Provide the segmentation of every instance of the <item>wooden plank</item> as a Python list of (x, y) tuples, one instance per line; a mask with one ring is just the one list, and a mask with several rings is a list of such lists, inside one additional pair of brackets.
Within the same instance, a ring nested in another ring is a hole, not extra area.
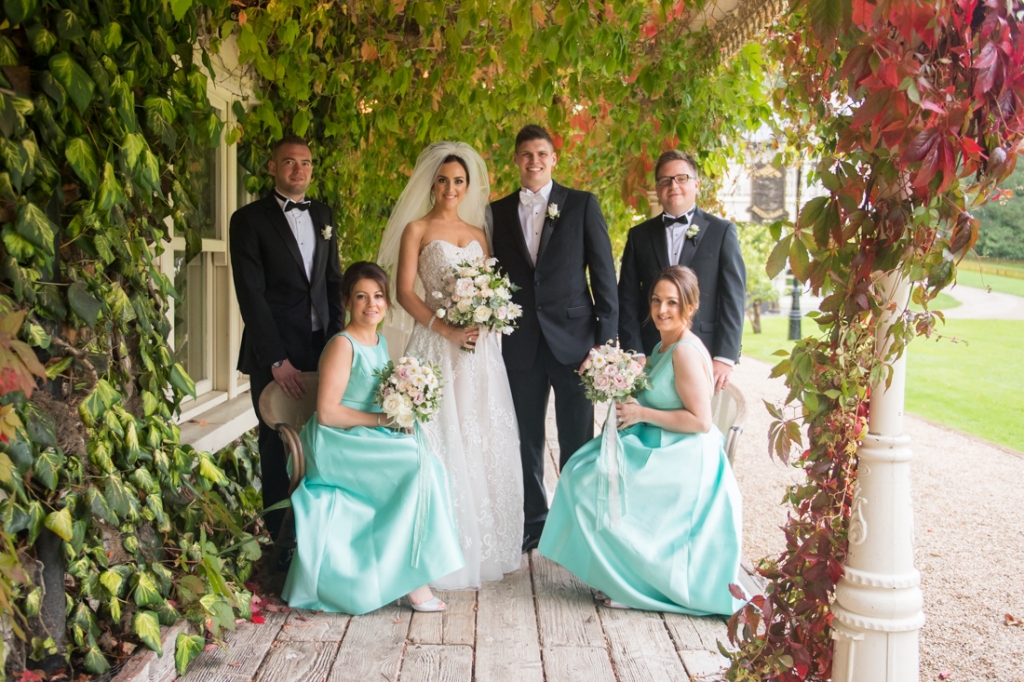
[(548, 682), (615, 682), (615, 676), (607, 649), (603, 647), (553, 646), (543, 648), (543, 658), (545, 678)]
[(475, 682), (542, 682), (543, 678), (537, 627), (530, 573), (528, 565), (506, 576), (502, 581), (485, 583), (478, 596), (477, 635), (475, 677)]
[(619, 682), (660, 682), (666, 680), (689, 680), (660, 614), (640, 611), (600, 608), (599, 613), (609, 644), (613, 666)]
[(725, 682), (724, 670), (728, 667), (728, 660), (716, 652), (703, 651), (684, 651), (680, 653), (684, 666), (691, 679), (695, 682)]
[(278, 641), (332, 642), (340, 642), (343, 638), (351, 617), (347, 614), (333, 613), (297, 609), (291, 612), (280, 633), (277, 637)]
[(697, 617), (671, 613), (663, 613), (664, 619), (678, 652), (689, 650), (695, 651), (700, 650), (718, 652), (717, 643), (720, 639), (724, 645), (729, 646), (727, 624), (718, 616)]
[(592, 591), (569, 571), (535, 552), (531, 552), (531, 560), (541, 643), (543, 647), (560, 646), (606, 648), (605, 639), (596, 610)]
[(471, 647), (462, 645), (445, 646), (427, 645), (415, 645), (407, 648), (403, 662), (400, 680), (404, 682), (465, 682), (472, 679), (473, 652)]
[(757, 595), (763, 595), (768, 581), (763, 577), (757, 574), (753, 566), (746, 559), (742, 559), (738, 577), (738, 581), (741, 587), (747, 592), (748, 598)]
[(262, 664), (255, 682), (297, 682), (301, 680), (321, 680), (326, 679), (339, 647), (338, 642), (330, 641), (276, 641)]
[(408, 641), (419, 644), (475, 645), (476, 605), (476, 590), (460, 590), (458, 591), (437, 591), (434, 595), (441, 598), (447, 605), (446, 611), (439, 613), (413, 613)]
[(393, 682), (397, 680), (410, 623), (410, 609), (392, 603), (367, 615), (352, 617), (329, 677), (329, 682), (365, 682), (371, 680), (375, 682)]
[[(236, 678), (240, 680), (251, 680), (255, 675), (272, 644), (282, 627), (288, 614), (280, 612), (264, 612), (265, 624), (254, 624), (250, 622), (239, 624), (234, 632), (227, 631), (224, 637), (225, 647), (214, 647), (204, 651), (191, 663), (185, 676), (177, 679), (181, 682), (233, 682)], [(165, 655), (173, 655), (173, 652), (165, 651)]]

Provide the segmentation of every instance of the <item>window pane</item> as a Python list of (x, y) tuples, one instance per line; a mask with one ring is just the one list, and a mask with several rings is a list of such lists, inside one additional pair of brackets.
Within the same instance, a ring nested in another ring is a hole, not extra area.
[(193, 160), (190, 165), (190, 180), (195, 201), (195, 211), (188, 214), (189, 224), (199, 231), (201, 238), (208, 239), (216, 239), (220, 238), (217, 222), (218, 210), (218, 175), (217, 170), (218, 148), (201, 148), (193, 147)]
[(181, 363), (191, 378), (197, 382), (208, 378), (207, 355), (206, 351), (208, 336), (206, 325), (206, 284), (207, 254), (201, 253), (186, 264), (183, 251), (174, 251), (174, 287), (182, 300), (175, 303), (174, 314), (174, 360)]

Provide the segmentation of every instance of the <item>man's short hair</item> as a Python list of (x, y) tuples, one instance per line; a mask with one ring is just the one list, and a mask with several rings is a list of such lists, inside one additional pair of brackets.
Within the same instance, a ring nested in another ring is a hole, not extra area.
[(308, 142), (303, 138), (294, 134), (286, 134), (279, 140), (274, 143), (271, 148), (271, 158), (275, 157), (276, 153), (282, 146), (289, 145), (299, 145), (309, 148)]
[(515, 150), (518, 152), (519, 147), (524, 143), (535, 140), (546, 140), (554, 149), (554, 143), (549, 133), (541, 126), (533, 124), (529, 124), (522, 128), (517, 135), (515, 141)]
[(655, 181), (659, 177), (661, 168), (668, 163), (675, 161), (682, 161), (687, 163), (693, 171), (695, 176), (699, 176), (699, 171), (696, 163), (692, 156), (676, 149), (672, 149), (662, 153), (658, 158), (655, 167)]

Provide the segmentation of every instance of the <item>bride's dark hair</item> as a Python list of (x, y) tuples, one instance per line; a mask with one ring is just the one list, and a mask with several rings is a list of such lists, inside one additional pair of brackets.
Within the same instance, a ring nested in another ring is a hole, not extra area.
[(470, 182), (470, 173), (466, 161), (458, 155), (450, 154), (444, 158), (438, 168), (448, 163), (457, 162), (462, 166), (466, 174), (466, 180), (467, 186)]

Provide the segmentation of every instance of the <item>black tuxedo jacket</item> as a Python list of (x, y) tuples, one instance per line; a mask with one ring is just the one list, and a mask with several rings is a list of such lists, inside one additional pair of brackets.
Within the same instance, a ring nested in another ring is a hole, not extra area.
[[(735, 224), (707, 213), (697, 207), (693, 216), (693, 224), (701, 228), (698, 234), (683, 247), (679, 263), (692, 269), (697, 276), (700, 289), (700, 303), (693, 325), (693, 331), (706, 346), (712, 357), (724, 357), (738, 362), (744, 321), (746, 272), (738, 239), (738, 230)], [(661, 215), (635, 226), (629, 231), (622, 259), (618, 288), (620, 310), (619, 325), (619, 339), (622, 347), (650, 354), (661, 336), (652, 321), (646, 321), (649, 314), (648, 298), (655, 278), (669, 264), (668, 239)]]
[(326, 204), (313, 200), (309, 209), (316, 233), (312, 281), (307, 280), (299, 247), (286, 218), (275, 198), (271, 194), (236, 211), (230, 220), (230, 250), (235, 290), (245, 328), (243, 332), (237, 368), (246, 373), (269, 369), (273, 363), (287, 358), (298, 370), (309, 371), (317, 370), (319, 350), (312, 347), (311, 307), (315, 309), (324, 327), (326, 339), (342, 329), (345, 313), (341, 301), (341, 274), (337, 242), (332, 228), (329, 239), (322, 238), (322, 230), (332, 223), (332, 213)]
[(557, 204), (560, 214), (556, 219), (545, 218), (535, 267), (531, 260), (519, 217), (519, 191), (492, 203), (493, 231), (493, 253), (514, 284), (521, 288), (513, 294), (513, 301), (523, 307), (523, 313), (517, 330), (503, 340), (503, 356), (508, 367), (527, 369), (534, 365), (539, 341), (543, 337), (555, 358), (563, 364), (578, 366), (593, 346), (615, 339), (618, 321), (618, 308), (613, 257), (606, 224), (595, 196), (591, 193), (570, 189), (554, 182), (548, 205)]

